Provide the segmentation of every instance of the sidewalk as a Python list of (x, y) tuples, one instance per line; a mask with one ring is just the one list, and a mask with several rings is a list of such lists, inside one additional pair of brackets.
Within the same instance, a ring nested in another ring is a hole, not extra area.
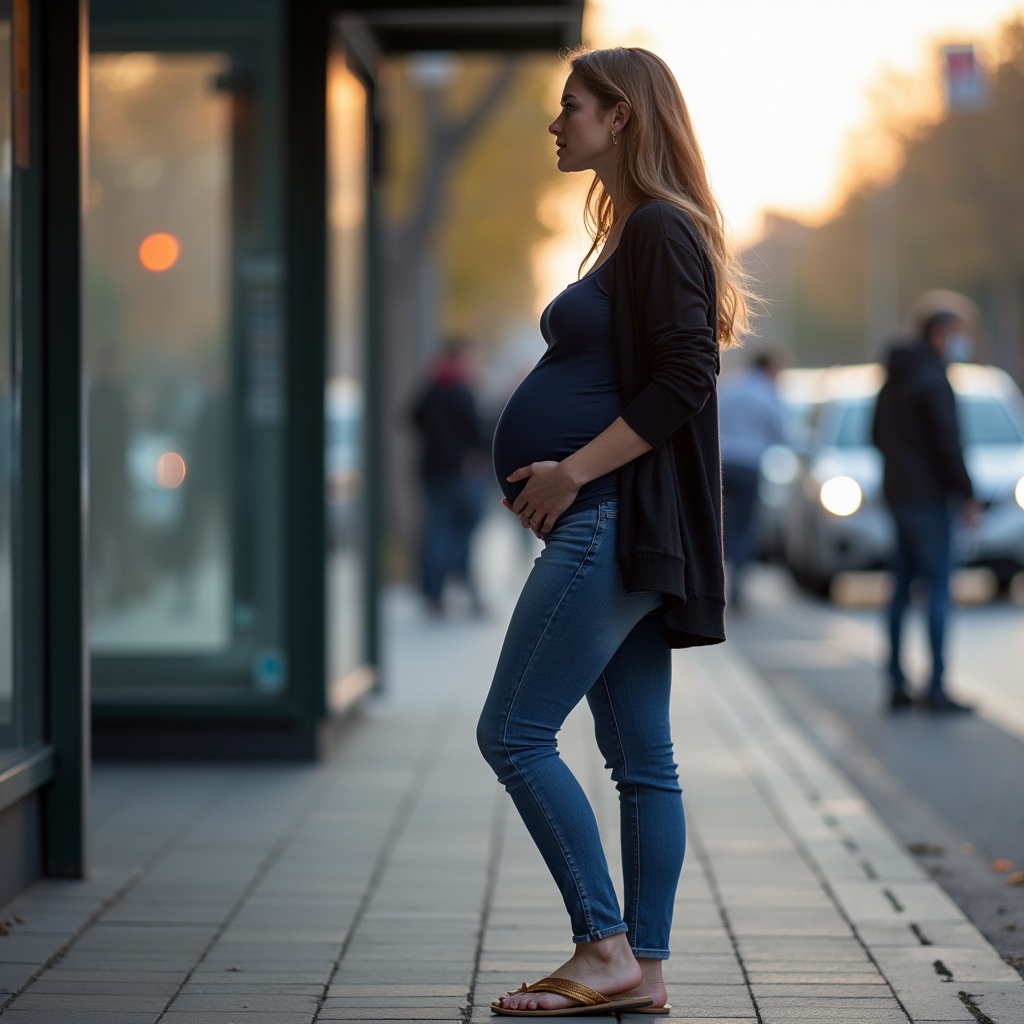
[[(78, 883), (43, 881), (0, 913), (0, 1011), (14, 1024), (306, 1024), (316, 1021), (448, 1020), (472, 1024), (493, 1019), (488, 1006), (495, 994), (545, 974), (568, 953), (565, 914), (539, 857), (475, 748), (474, 726), (500, 642), (506, 608), (491, 621), (425, 622), (410, 594), (395, 591), (388, 600), (391, 696), (353, 721), (333, 761), (316, 767), (99, 766), (94, 778), (92, 878)], [(667, 978), (676, 1021), (779, 1024), (1024, 1021), (1024, 984), (881, 824), (861, 798), (788, 720), (749, 664), (728, 646), (677, 655), (674, 718), (690, 831)], [(563, 731), (563, 749), (595, 803), (612, 859), (617, 851), (615, 795), (595, 750), (585, 712), (576, 711)], [(511, 566), (502, 593), (513, 593)]]

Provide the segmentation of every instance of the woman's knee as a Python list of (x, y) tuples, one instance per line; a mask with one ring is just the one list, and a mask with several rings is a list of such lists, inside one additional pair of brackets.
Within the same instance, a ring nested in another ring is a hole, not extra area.
[(527, 767), (532, 763), (552, 755), (557, 756), (557, 731), (520, 722), (508, 714), (493, 716), (485, 709), (478, 723), (476, 735), (478, 747), (484, 759), (503, 783), (512, 775)]
[(485, 708), (477, 724), (476, 737), (478, 747), (484, 759), (499, 777), (507, 760), (507, 756), (502, 739), (502, 730)]

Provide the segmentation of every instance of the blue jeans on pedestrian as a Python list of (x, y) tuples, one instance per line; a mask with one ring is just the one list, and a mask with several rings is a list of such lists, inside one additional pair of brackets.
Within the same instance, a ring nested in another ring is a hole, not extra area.
[(952, 565), (953, 510), (947, 502), (907, 502), (889, 502), (896, 532), (893, 565), (894, 584), (889, 614), (890, 656), (888, 670), (893, 689), (898, 692), (905, 688), (906, 680), (901, 661), (902, 632), (904, 617), (910, 602), (912, 584), (916, 578), (924, 578), (929, 586), (928, 626), (932, 663), (929, 693), (935, 695), (943, 692), (945, 664), (944, 659), (945, 635), (949, 604), (949, 593)]
[(478, 599), (477, 589), (470, 568), (470, 544), (473, 532), (479, 523), (482, 511), (482, 488), (479, 480), (469, 475), (446, 477), (429, 477), (424, 480), (424, 493), (426, 509), (421, 550), (421, 585), (424, 596), (434, 603), (440, 602), (447, 577), (454, 576), (462, 581), (474, 600)]
[[(533, 568), (514, 611), (478, 727), (479, 748), (513, 800), (557, 884), (569, 914), (574, 942), (590, 942), (625, 932), (637, 957), (667, 959), (673, 904), (685, 848), (685, 820), (670, 731), (671, 653), (661, 624), (659, 593), (625, 593), (616, 548), (618, 502), (610, 501), (558, 520)], [(581, 786), (559, 756), (556, 736), (567, 716), (585, 695), (593, 716), (597, 742), (619, 794), (625, 908), (620, 909), (593, 812)]]
[(731, 604), (738, 605), (742, 603), (743, 595), (742, 581), (746, 568), (756, 554), (757, 540), (757, 516), (760, 478), (759, 467), (724, 462), (722, 468), (724, 546), (725, 559), (732, 569), (729, 598)]

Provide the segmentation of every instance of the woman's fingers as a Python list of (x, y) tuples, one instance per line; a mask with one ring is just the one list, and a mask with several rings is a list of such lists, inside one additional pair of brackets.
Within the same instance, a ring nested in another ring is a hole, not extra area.
[(533, 465), (531, 464), (530, 466), (522, 467), (516, 470), (506, 478), (508, 482), (517, 482), (521, 480), (526, 479), (533, 475)]

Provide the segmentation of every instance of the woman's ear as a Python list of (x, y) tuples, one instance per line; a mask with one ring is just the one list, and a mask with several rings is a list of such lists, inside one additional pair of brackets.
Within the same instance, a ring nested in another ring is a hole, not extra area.
[(629, 103), (624, 100), (620, 100), (614, 105), (612, 113), (612, 128), (616, 133), (622, 130), (628, 122), (631, 114), (631, 108)]

